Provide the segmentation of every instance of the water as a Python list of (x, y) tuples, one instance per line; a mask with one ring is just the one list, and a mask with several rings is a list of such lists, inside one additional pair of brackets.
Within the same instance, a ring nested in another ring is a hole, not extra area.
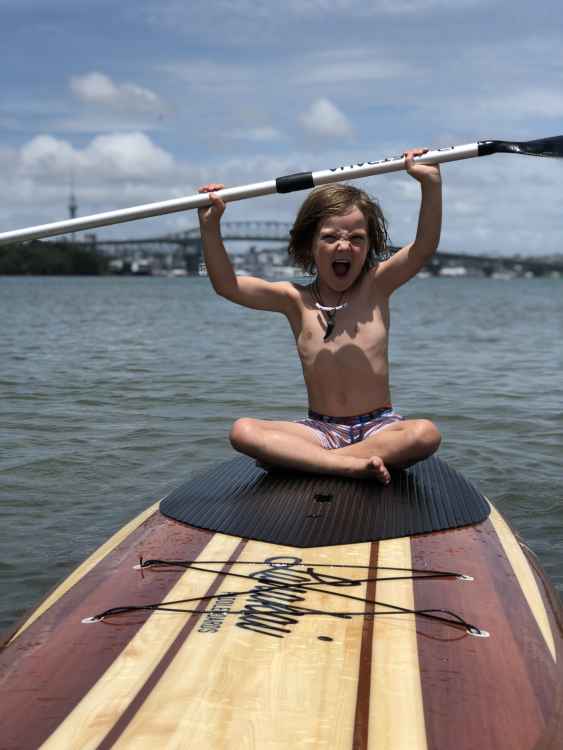
[[(283, 316), (242, 309), (215, 296), (207, 279), (114, 278), (0, 278), (0, 395), (0, 627), (8, 626), (122, 525), (193, 473), (233, 456), (227, 437), (231, 422), (240, 416), (291, 419), (303, 417), (306, 395), (290, 331)], [(394, 404), (405, 416), (434, 418), (445, 436), (439, 453), (490, 498), (535, 551), (549, 576), (563, 593), (563, 452), (563, 286), (558, 280), (416, 279), (395, 294), (392, 305), (391, 359)]]

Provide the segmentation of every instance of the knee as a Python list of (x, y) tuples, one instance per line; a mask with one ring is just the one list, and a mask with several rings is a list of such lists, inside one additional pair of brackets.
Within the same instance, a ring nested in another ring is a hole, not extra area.
[(419, 420), (418, 429), (417, 429), (415, 438), (417, 445), (417, 447), (423, 457), (428, 457), (435, 453), (438, 449), (441, 443), (442, 437), (440, 432), (434, 423), (429, 420)]
[(232, 426), (229, 435), (229, 439), (231, 444), (234, 449), (241, 452), (246, 452), (255, 443), (256, 429), (255, 420), (248, 418), (240, 418), (235, 421)]

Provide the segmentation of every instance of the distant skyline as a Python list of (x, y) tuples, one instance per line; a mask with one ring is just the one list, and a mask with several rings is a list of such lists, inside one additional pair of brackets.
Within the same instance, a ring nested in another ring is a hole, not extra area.
[[(81, 215), (192, 194), (205, 181), (219, 181), (231, 186), (269, 179), (285, 174), (398, 155), (411, 146), (439, 147), (488, 139), (525, 140), (563, 133), (563, 23), (560, 4), (552, 0), (543, 3), (473, 0), (288, 0), (284, 3), (255, 0), (124, 0), (118, 6), (105, 0), (78, 3), (65, 0), (0, 0), (1, 26), (0, 181), (1, 231), (67, 218), (72, 184)], [(443, 165), (445, 207), (442, 252), (538, 255), (563, 252), (563, 161), (499, 155)], [(378, 198), (389, 221), (392, 244), (406, 244), (415, 234), (419, 202), (419, 185), (402, 172), (356, 182)], [(226, 220), (292, 220), (304, 193), (238, 202), (227, 207)], [(96, 230), (100, 239), (150, 236), (190, 228), (198, 222), (194, 211)]]

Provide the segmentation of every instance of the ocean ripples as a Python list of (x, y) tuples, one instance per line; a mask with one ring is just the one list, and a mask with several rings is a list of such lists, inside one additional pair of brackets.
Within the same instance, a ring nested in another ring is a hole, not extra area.
[[(0, 624), (7, 625), (125, 522), (193, 474), (234, 455), (227, 436), (232, 422), (241, 416), (288, 420), (301, 418), (306, 410), (306, 393), (290, 330), (282, 316), (241, 309), (215, 296), (206, 279), (0, 279), (4, 328), (0, 412), (0, 537), (2, 585)], [(560, 282), (536, 280), (517, 281), (433, 279), (415, 281), (399, 291), (392, 303), (391, 362), (394, 404), (407, 417), (432, 417), (444, 435), (440, 455), (473, 482), (498, 506), (538, 555), (547, 572), (562, 591), (563, 494), (562, 487), (563, 399), (561, 332), (563, 301)]]

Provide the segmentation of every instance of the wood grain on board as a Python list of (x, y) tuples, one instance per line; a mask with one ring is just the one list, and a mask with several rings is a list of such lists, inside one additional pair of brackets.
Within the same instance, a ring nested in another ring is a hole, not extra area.
[[(549, 583), (494, 508), (489, 519), (478, 525), (414, 537), (307, 549), (254, 541), (198, 529), (166, 519), (156, 509), (92, 558), (70, 585), (58, 587), (48, 601), (0, 654), (1, 748), (146, 748), (161, 747), (282, 749), (297, 747), (441, 750), (445, 747), (523, 750), (556, 750), (560, 745), (563, 702), (561, 607)], [(489, 639), (470, 636), (464, 629), (414, 616), (409, 610), (449, 610), (490, 633)], [(88, 625), (81, 620), (115, 606), (159, 603), (172, 601), (181, 612), (135, 611)], [(410, 569), (457, 571), (475, 580), (404, 578)], [(134, 569), (140, 557), (192, 561), (192, 566)]]

